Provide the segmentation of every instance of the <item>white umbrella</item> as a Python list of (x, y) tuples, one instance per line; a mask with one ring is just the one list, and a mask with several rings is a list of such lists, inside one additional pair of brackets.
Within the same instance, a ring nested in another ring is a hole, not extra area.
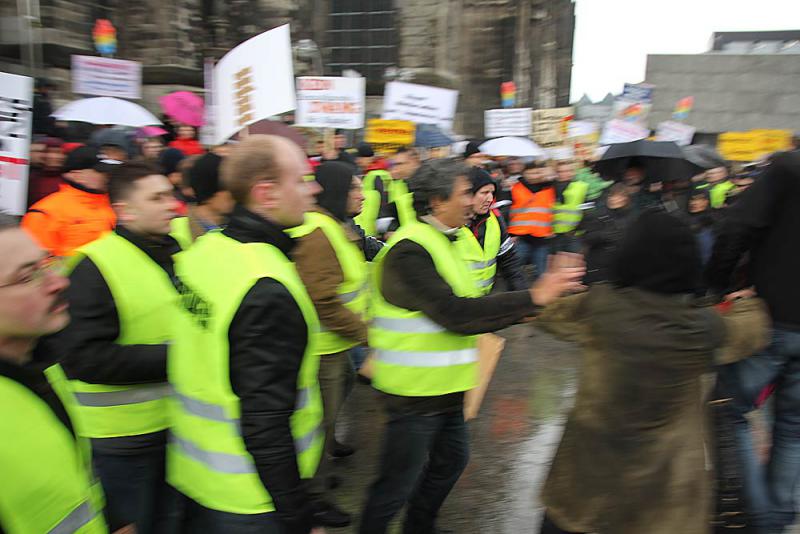
[(501, 137), (484, 142), (480, 147), (481, 151), (491, 156), (505, 156), (541, 158), (546, 156), (545, 151), (535, 143), (529, 139), (520, 137)]
[(110, 97), (97, 97), (78, 100), (65, 105), (51, 115), (58, 120), (65, 121), (77, 121), (100, 125), (119, 125), (139, 128), (145, 126), (160, 125), (161, 123), (156, 117), (140, 105), (121, 99)]

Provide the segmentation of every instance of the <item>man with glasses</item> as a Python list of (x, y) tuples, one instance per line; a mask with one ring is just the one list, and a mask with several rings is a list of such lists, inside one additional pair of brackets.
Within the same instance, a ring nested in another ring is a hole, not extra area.
[(31, 353), (39, 337), (62, 329), (70, 319), (64, 294), (69, 282), (51, 269), (52, 259), (19, 227), (15, 217), (0, 212), (0, 434), (0, 468), (4, 483), (0, 485), (0, 532), (72, 532), (80, 528), (82, 533), (107, 533), (102, 507), (102, 492), (93, 478), (88, 448), (76, 432), (70, 414), (73, 403), (60, 367), (55, 365), (45, 370), (31, 364)]

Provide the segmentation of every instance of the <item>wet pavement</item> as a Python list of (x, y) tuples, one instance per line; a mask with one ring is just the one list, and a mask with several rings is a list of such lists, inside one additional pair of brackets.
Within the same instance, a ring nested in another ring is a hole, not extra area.
[[(440, 515), (439, 526), (460, 534), (496, 534), (538, 532), (541, 510), (537, 497), (561, 434), (565, 418), (575, 391), (577, 376), (578, 351), (573, 345), (561, 342), (529, 325), (518, 325), (500, 333), (507, 343), (478, 417), (469, 424), (472, 450), (470, 464), (445, 503)], [(384, 419), (379, 397), (370, 387), (357, 384), (343, 411), (339, 431), (341, 440), (358, 448), (355, 456), (338, 461), (335, 473), (344, 479), (342, 486), (333, 492), (340, 507), (357, 516), (363, 505), (367, 488), (375, 476)], [(355, 532), (355, 527), (332, 530), (337, 533)], [(397, 523), (403, 518), (399, 513)]]

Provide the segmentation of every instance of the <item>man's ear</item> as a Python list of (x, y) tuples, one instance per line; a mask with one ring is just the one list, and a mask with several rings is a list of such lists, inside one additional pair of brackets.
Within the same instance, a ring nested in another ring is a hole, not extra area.
[(136, 217), (135, 213), (133, 213), (128, 202), (122, 201), (111, 203), (111, 206), (117, 217), (117, 220), (124, 223), (133, 221)]
[(277, 193), (277, 182), (273, 181), (261, 181), (252, 186), (251, 195), (257, 205), (269, 210), (273, 210), (279, 208), (279, 196)]

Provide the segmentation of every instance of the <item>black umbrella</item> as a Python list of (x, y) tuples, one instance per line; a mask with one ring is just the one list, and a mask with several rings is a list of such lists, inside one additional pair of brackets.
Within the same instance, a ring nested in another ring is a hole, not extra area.
[(644, 169), (647, 182), (675, 181), (688, 179), (699, 172), (688, 161), (678, 145), (673, 142), (640, 140), (631, 142), (610, 145), (608, 149), (594, 167), (605, 178), (616, 180), (622, 179), (626, 170), (631, 167), (640, 167)]
[(683, 151), (685, 159), (702, 171), (718, 167), (723, 167), (727, 165), (725, 158), (721, 156), (718, 152), (711, 147), (706, 145), (692, 145), (683, 147)]

